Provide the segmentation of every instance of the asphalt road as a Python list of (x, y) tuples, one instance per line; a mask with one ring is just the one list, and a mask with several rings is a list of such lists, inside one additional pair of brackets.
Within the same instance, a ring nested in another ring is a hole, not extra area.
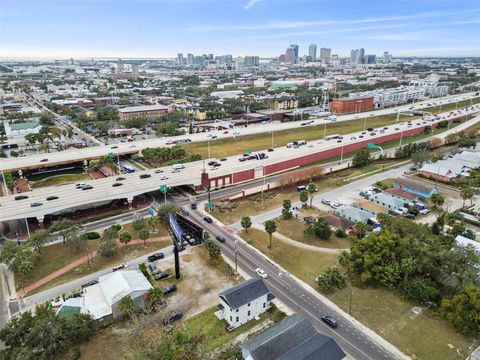
[[(202, 220), (202, 213), (196, 211), (190, 215), (207, 230), (212, 236), (221, 235), (226, 238), (226, 242), (220, 245), (224, 255), (235, 263), (235, 257), (234, 244), (237, 239), (237, 266), (253, 277), (258, 277), (254, 269), (261, 268), (269, 275), (265, 281), (272, 293), (283, 303), (294, 311), (303, 315), (311, 321), (319, 331), (335, 339), (345, 352), (357, 360), (398, 359), (400, 355), (392, 352), (382, 346), (374, 339), (359, 328), (355, 322), (324, 301), (317, 295), (306, 289), (289, 274), (284, 272), (247, 245), (241, 238), (225, 230), (217, 224), (208, 224)], [(333, 315), (340, 323), (336, 329), (332, 329), (321, 321), (321, 317), (326, 314)]]

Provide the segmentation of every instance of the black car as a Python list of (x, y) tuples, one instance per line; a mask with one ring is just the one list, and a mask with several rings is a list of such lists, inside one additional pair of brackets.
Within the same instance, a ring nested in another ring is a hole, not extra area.
[(216, 162), (214, 161), (210, 161), (207, 163), (209, 166), (213, 166)]
[(197, 208), (197, 204), (195, 203), (191, 203), (191, 208), (192, 210), (196, 210)]
[(149, 174), (142, 174), (138, 177), (140, 177), (140, 179), (150, 178), (152, 176)]
[(123, 186), (123, 183), (117, 182), (115, 183), (114, 184), (113, 182), (112, 187), (116, 187)]
[(242, 157), (242, 158), (237, 159), (241, 162), (243, 162), (247, 160), (247, 159)]
[(159, 273), (158, 273), (154, 275), (154, 279), (158, 281), (169, 277), (170, 275), (170, 274), (165, 272), (161, 272)]
[(207, 216), (203, 217), (203, 220), (208, 223), (210, 224), (214, 222), (213, 221), (212, 218), (211, 218)]
[(245, 153), (244, 152), (243, 157), (248, 157), (250, 154), (249, 153)]
[(253, 155), (251, 155), (247, 157), (248, 160), (252, 160), (257, 159), (257, 157)]
[(370, 128), (372, 127), (368, 128), (367, 127), (367, 131), (371, 132), (374, 131), (374, 128)]
[(123, 177), (122, 177), (118, 177), (117, 176), (116, 181), (122, 181), (127, 179)]
[(218, 159), (223, 162), (223, 161), (227, 161), (227, 158), (223, 158), (225, 157)]
[(89, 185), (82, 187), (82, 190), (88, 190), (93, 189), (93, 186)]
[(162, 291), (164, 295), (166, 295), (170, 293), (175, 292), (177, 289), (176, 285), (172, 284), (169, 285)]
[(31, 202), (31, 207), (38, 207), (43, 205), (43, 203), (39, 202), (33, 202), (32, 204)]
[(183, 313), (179, 311), (172, 313), (166, 317), (165, 317), (163, 321), (164, 325), (167, 325), (172, 323), (182, 318), (183, 317)]
[(15, 198), (15, 200), (20, 200), (27, 199), (28, 197), (28, 195), (16, 195)]
[(49, 196), (45, 199), (48, 201), (50, 201), (55, 200), (60, 198), (57, 196), (51, 195), (53, 196)]
[(155, 253), (147, 257), (148, 261), (151, 262), (155, 261), (159, 259), (163, 259), (164, 257), (164, 253), (160, 252), (159, 253)]
[(217, 235), (216, 238), (216, 240), (220, 242), (220, 243), (224, 243), (225, 241), (225, 237), (223, 237), (219, 235)]
[(268, 152), (272, 152), (275, 150), (272, 148), (267, 149)]
[(336, 320), (336, 319), (329, 315), (326, 315), (321, 317), (321, 320), (327, 324), (329, 326), (333, 328), (336, 328), (338, 324)]

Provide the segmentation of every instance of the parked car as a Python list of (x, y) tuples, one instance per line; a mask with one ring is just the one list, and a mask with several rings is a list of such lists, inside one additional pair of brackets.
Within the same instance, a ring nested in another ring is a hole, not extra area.
[(338, 324), (337, 320), (333, 317), (329, 315), (326, 315), (321, 317), (321, 320), (324, 322), (329, 326), (333, 328), (335, 328), (339, 325)]
[(222, 243), (226, 242), (225, 241), (225, 237), (218, 235), (216, 236), (216, 240)]
[(163, 321), (164, 325), (168, 325), (176, 321), (177, 321), (183, 317), (183, 313), (181, 311), (177, 311), (170, 314), (166, 317), (165, 317)]
[(156, 281), (158, 281), (169, 277), (170, 275), (170, 274), (165, 272), (161, 272), (159, 273), (158, 273), (153, 276)]
[(211, 218), (207, 216), (203, 217), (203, 220), (208, 223), (210, 224), (214, 222), (213, 221), (212, 218)]
[(151, 272), (152, 273), (156, 273), (158, 270), (157, 266), (152, 262), (153, 263), (151, 263), (148, 265), (149, 269)]
[(177, 289), (176, 285), (175, 284), (171, 284), (169, 285), (162, 291), (164, 295), (166, 295), (176, 291)]
[(153, 262), (157, 260), (165, 258), (164, 257), (164, 253), (160, 252), (156, 253), (155, 253), (147, 257), (147, 259), (149, 262)]
[(116, 271), (122, 269), (123, 269), (127, 266), (125, 265), (127, 264), (123, 263), (119, 265), (112, 268), (112, 271)]
[(255, 271), (260, 277), (264, 278), (264, 279), (268, 277), (268, 275), (264, 270), (260, 268), (256, 268)]

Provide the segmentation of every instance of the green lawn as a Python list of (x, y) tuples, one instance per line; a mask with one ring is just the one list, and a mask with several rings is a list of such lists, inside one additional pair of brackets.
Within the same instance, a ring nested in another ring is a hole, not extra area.
[[(30, 273), (26, 275), (19, 274), (15, 274), (17, 289), (27, 286), (58, 270), (64, 266), (83, 256), (86, 253), (78, 253), (71, 249), (70, 247), (60, 243), (60, 244), (51, 245), (44, 248), (39, 258), (34, 262), (34, 270)], [(98, 240), (89, 240), (88, 245), (89, 249), (94, 250), (98, 249)]]
[(294, 218), (289, 220), (284, 220), (280, 218), (276, 218), (277, 226), (277, 231), (282, 234), (293, 240), (303, 243), (315, 246), (329, 248), (350, 248), (352, 242), (346, 238), (341, 238), (337, 237), (333, 233), (328, 240), (321, 239), (313, 235), (305, 234), (304, 231), (307, 227), (303, 221)]
[(214, 313), (218, 310), (215, 306), (191, 318), (185, 322), (185, 326), (186, 330), (194, 334), (203, 336), (201, 347), (206, 353), (210, 353), (217, 349), (220, 349), (229, 344), (239, 335), (250, 330), (260, 324), (265, 324), (273, 319), (274, 313), (272, 312), (267, 312), (262, 315), (259, 320), (252, 320), (236, 329), (230, 333), (226, 331), (227, 322), (218, 320)]
[[(454, 329), (446, 322), (425, 309), (418, 316), (412, 312), (413, 305), (409, 302), (404, 300), (392, 291), (368, 287), (348, 287), (327, 296), (348, 313), (351, 293), (352, 297), (351, 314), (364, 324), (385, 338), (414, 359), (427, 360), (451, 360), (466, 359), (468, 347), (472, 342), (456, 333)], [(457, 347), (459, 349), (461, 356), (457, 352)]]
[(35, 181), (29, 181), (29, 183), (32, 188), (36, 188), (52, 186), (78, 182), (83, 181), (87, 181), (92, 179), (88, 174), (83, 173), (81, 174), (72, 174), (56, 175), (39, 180)]
[(241, 233), (241, 237), (251, 245), (255, 247), (265, 254), (274, 261), (278, 263), (291, 273), (295, 275), (316, 289), (317, 287), (315, 280), (319, 273), (323, 271), (330, 266), (338, 266), (337, 255), (314, 252), (293, 246), (274, 237), (272, 241), (272, 249), (268, 249), (269, 238), (266, 232), (255, 229), (249, 229), (247, 234), (244, 230)]

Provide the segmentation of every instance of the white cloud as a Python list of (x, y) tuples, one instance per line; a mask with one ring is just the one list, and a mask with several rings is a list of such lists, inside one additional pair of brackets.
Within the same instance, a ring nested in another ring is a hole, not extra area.
[(253, 6), (259, 2), (264, 0), (249, 0), (247, 4), (244, 5), (244, 9), (247, 10), (248, 10)]

